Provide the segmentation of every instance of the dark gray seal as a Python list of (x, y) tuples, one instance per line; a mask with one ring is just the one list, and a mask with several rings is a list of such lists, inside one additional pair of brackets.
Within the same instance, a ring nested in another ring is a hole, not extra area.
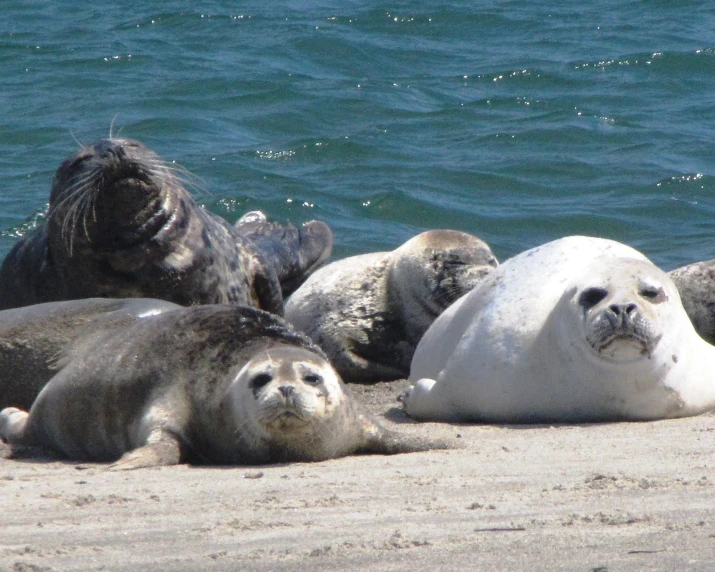
[(272, 245), (272, 240), (281, 240), (277, 225), (269, 226), (272, 236), (260, 236), (260, 228), (250, 238), (218, 216), (198, 206), (183, 185), (177, 171), (141, 143), (130, 139), (104, 139), (81, 149), (59, 166), (52, 188), (47, 223), (20, 240), (9, 253), (0, 269), (0, 310), (49, 301), (97, 297), (123, 298), (143, 297), (164, 299), (181, 305), (223, 303), (251, 306), (281, 314), (283, 307), (282, 282), (293, 285), (304, 279), (309, 271), (329, 256), (332, 246), (332, 234), (325, 223), (311, 221), (299, 229), (287, 228), (290, 244)]
[(176, 309), (141, 319), (123, 327), (95, 331), (90, 335), (77, 338), (60, 353), (57, 371), (38, 396), (28, 413), (12, 406), (0, 411), (0, 437), (10, 444), (48, 449), (75, 460), (112, 462), (121, 469), (173, 464), (183, 461), (217, 464), (254, 464), (319, 460), (359, 453), (393, 454), (435, 448), (433, 443), (387, 431), (371, 419), (346, 388), (319, 348), (305, 335), (297, 333), (281, 318), (257, 309), (225, 305), (210, 305)]
[(25, 307), (0, 311), (0, 396), (0, 409), (10, 406), (29, 409), (42, 388), (59, 371), (58, 358), (63, 350), (80, 337), (89, 338), (95, 334), (132, 324), (140, 319), (181, 307), (166, 301), (150, 299), (108, 299), (98, 298), (72, 301), (53, 302)]
[(486, 242), (466, 233), (450, 230), (433, 230), (419, 234), (394, 251), (363, 254), (332, 263), (315, 272), (286, 302), (286, 319), (320, 345), (344, 380), (350, 382), (375, 382), (405, 378), (409, 373), (411, 360), (419, 340), (434, 320), (454, 301), (473, 288), (497, 266), (497, 261)]
[(715, 259), (695, 263), (678, 268), (668, 273), (679, 291), (683, 306), (695, 329), (702, 338), (711, 344), (715, 344)]

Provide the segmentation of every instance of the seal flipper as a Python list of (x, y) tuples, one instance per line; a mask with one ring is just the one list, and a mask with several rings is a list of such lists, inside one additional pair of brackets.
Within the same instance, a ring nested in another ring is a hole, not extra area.
[(333, 234), (328, 225), (320, 221), (310, 221), (297, 228), (290, 223), (284, 226), (276, 222), (269, 222), (262, 211), (252, 211), (243, 215), (234, 225), (241, 234), (251, 240), (274, 266), (280, 282), (284, 299), (292, 293), (307, 279), (310, 274), (326, 261), (332, 252)]
[(14, 407), (6, 407), (0, 413), (0, 439), (11, 445), (20, 444), (33, 444), (25, 442), (25, 429), (29, 417), (29, 413)]
[(157, 428), (150, 436), (146, 445), (129, 451), (123, 455), (120, 459), (108, 467), (108, 470), (131, 470), (141, 468), (175, 465), (180, 463), (182, 455), (182, 448), (180, 439), (176, 435)]
[(439, 449), (452, 449), (456, 446), (446, 442), (430, 440), (401, 433), (384, 428), (362, 413), (361, 418), (363, 429), (363, 441), (354, 453), (359, 454), (369, 454), (392, 455), (405, 453), (422, 452)]

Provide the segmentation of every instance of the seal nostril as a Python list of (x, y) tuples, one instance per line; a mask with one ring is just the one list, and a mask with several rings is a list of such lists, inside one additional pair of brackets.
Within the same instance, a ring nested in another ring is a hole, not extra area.
[(631, 316), (637, 312), (637, 305), (633, 303), (629, 303), (627, 304), (613, 304), (609, 306), (609, 310), (616, 316), (626, 315), (627, 316)]
[(281, 386), (277, 389), (286, 397), (290, 396), (294, 391), (295, 388), (292, 386)]

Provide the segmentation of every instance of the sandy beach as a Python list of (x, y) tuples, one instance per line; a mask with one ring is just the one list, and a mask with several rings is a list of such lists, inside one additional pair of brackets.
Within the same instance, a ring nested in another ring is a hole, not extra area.
[(351, 457), (318, 463), (249, 467), (205, 467), (179, 466), (121, 472), (107, 471), (104, 466), (44, 459), (0, 459), (0, 500), (3, 518), (0, 563), (1, 570), (407, 570), (567, 570), (572, 571), (715, 570), (715, 414), (678, 420), (574, 426), (497, 426), (414, 423), (401, 412), (395, 399), (407, 382), (353, 387), (353, 392), (387, 427), (458, 443), (459, 448), (404, 455)]

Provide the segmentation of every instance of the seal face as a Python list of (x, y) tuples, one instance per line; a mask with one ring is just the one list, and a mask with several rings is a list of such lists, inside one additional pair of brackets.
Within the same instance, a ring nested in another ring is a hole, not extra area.
[(715, 349), (699, 337), (686, 316), (673, 281), (638, 252), (614, 241), (585, 237), (567, 237), (520, 254), (504, 263), (480, 286), (449, 308), (429, 329), (416, 350), (409, 378), (415, 383), (401, 398), (407, 413), (416, 418), (428, 420), (508, 422), (572, 422), (657, 419), (699, 414), (715, 407)]
[(350, 382), (373, 382), (405, 378), (409, 372), (409, 365), (417, 343), (434, 319), (458, 298), (476, 286), (497, 266), (497, 261), (486, 243), (467, 233), (449, 230), (433, 230), (419, 234), (392, 252), (379, 252), (352, 257), (332, 263), (313, 274), (286, 302), (286, 318), (300, 330), (305, 332), (322, 347), (344, 380)]
[[(303, 251), (299, 238), (307, 233), (291, 227), (290, 243), (275, 245), (283, 239), (277, 229), (283, 228), (273, 223), (270, 236), (261, 236), (261, 229), (254, 230), (253, 236), (263, 241), (264, 249), (220, 217), (198, 206), (184, 187), (177, 171), (141, 143), (131, 139), (105, 139), (83, 148), (60, 165), (52, 187), (47, 224), (20, 240), (10, 252), (0, 270), (0, 309), (48, 301), (94, 297), (147, 297), (164, 299), (181, 305), (223, 303), (246, 305), (277, 313), (282, 313), (281, 278), (299, 282), (317, 262), (315, 256), (324, 259), (332, 248), (332, 234), (322, 222), (320, 236), (311, 243), (309, 253)], [(276, 248), (283, 253), (281, 259), (270, 255)]]
[(16, 407), (7, 407), (0, 412), (0, 438), (11, 444), (45, 448), (76, 460), (115, 461), (118, 469), (177, 463), (184, 460), (208, 463), (241, 464), (320, 460), (356, 453), (397, 453), (432, 449), (435, 444), (387, 431), (373, 421), (351, 395), (319, 349), (306, 336), (296, 333), (281, 318), (256, 309), (224, 305), (209, 305), (175, 309), (136, 320), (126, 325), (103, 330), (95, 328), (88, 336), (81, 333), (62, 348), (55, 375), (45, 385), (28, 412)]
[[(614, 262), (624, 272), (615, 282), (611, 279), (616, 268), (611, 267), (604, 277), (599, 277), (601, 283), (583, 288), (578, 295), (577, 301), (584, 313), (584, 339), (601, 358), (618, 362), (628, 362), (646, 357), (651, 358), (657, 345), (663, 336), (663, 323), (654, 306), (669, 301), (664, 289), (655, 279), (647, 281), (630, 273), (641, 264), (635, 262), (618, 260)], [(595, 281), (596, 277), (588, 277)]]
[(257, 450), (274, 460), (313, 460), (338, 456), (343, 446), (339, 439), (315, 441), (316, 430), (336, 435), (351, 431), (357, 433), (354, 421), (341, 414), (341, 408), (351, 408), (336, 372), (326, 361), (312, 352), (291, 346), (278, 346), (258, 353), (243, 367), (231, 385), (229, 403), (233, 418), (242, 419), (241, 438), (246, 444), (245, 448), (255, 456)]

